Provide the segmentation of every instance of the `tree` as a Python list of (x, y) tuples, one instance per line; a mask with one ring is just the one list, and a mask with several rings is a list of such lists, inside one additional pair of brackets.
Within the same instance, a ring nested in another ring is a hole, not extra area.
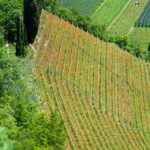
[(20, 14), (21, 17), (22, 13), (22, 2), (19, 0), (0, 0), (0, 35), (5, 38), (6, 41), (9, 42), (13, 43), (17, 40), (15, 39), (16, 37), (16, 18), (17, 14)]
[(25, 38), (26, 40), (25, 36), (24, 32), (25, 33), (22, 21), (19, 16), (17, 16), (16, 23), (17, 32), (16, 35), (16, 56), (23, 57), (25, 57), (27, 52), (26, 53), (25, 43)]
[(35, 38), (38, 31), (39, 21), (40, 20), (40, 16), (42, 8), (42, 2), (43, 4), (42, 0), (24, 0), (24, 22), (27, 35), (27, 39), (28, 43), (32, 44), (33, 43)]
[(148, 50), (150, 53), (150, 44), (149, 42)]
[(44, 0), (43, 5), (44, 9), (49, 10), (49, 11), (54, 13), (56, 10), (56, 8), (57, 10), (59, 6), (58, 5), (58, 0)]

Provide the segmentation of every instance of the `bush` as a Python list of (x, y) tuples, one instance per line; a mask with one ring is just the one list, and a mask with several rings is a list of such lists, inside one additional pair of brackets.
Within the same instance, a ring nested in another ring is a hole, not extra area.
[(118, 46), (123, 49), (125, 49), (125, 48), (128, 44), (128, 37), (125, 35), (120, 35), (116, 37), (116, 41), (115, 41)]
[(134, 56), (139, 57), (141, 57), (142, 56), (141, 51), (139, 48), (136, 47), (134, 48), (133, 49), (131, 52)]
[(14, 145), (15, 141), (9, 139), (8, 134), (9, 134), (9, 130), (5, 127), (4, 126), (0, 126), (0, 149), (3, 150), (14, 150)]
[(21, 60), (15, 57), (13, 53), (14, 49), (4, 47), (0, 49), (0, 68), (1, 66), (0, 75), (0, 126), (6, 126), (9, 131), (5, 137), (6, 141), (1, 139), (2, 134), (0, 132), (0, 148), (7, 144), (7, 141), (14, 141), (11, 146), (16, 150), (32, 150), (36, 149), (40, 150), (47, 149), (63, 149), (66, 137), (65, 129), (64, 124), (60, 116), (57, 112), (51, 112), (51, 116), (48, 117), (45, 113), (40, 110), (39, 97), (36, 93), (34, 86), (34, 80), (32, 74), (32, 67), (30, 64), (29, 58), (27, 63), (25, 60), (22, 63)]

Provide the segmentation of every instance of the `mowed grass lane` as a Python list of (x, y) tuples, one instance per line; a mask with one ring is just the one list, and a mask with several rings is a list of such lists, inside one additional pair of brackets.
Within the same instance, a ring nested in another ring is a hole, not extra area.
[(150, 65), (134, 57), (118, 48), (116, 45), (103, 42), (84, 31), (59, 18), (45, 12), (41, 15), (48, 20), (47, 22), (42, 25), (35, 42), (33, 46), (38, 50), (38, 54), (35, 63), (34, 71), (38, 90), (42, 100), (47, 104), (50, 109), (59, 111), (65, 123), (66, 130), (68, 137), (65, 147), (67, 149), (149, 149), (148, 137), (149, 127), (149, 109), (150, 105), (149, 100)]

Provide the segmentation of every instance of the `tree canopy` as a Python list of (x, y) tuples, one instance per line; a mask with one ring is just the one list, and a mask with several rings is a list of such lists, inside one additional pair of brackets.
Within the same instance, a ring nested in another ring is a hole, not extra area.
[(22, 1), (20, 0), (0, 0), (0, 35), (4, 36), (6, 40), (10, 41), (11, 42), (15, 42), (16, 26), (16, 16), (18, 15), (22, 15)]

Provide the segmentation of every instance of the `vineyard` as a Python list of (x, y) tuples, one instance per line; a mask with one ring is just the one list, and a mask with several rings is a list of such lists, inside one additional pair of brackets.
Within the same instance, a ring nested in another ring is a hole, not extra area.
[(147, 0), (141, 0), (140, 3), (140, 5), (135, 5), (135, 2), (133, 1), (129, 1), (122, 11), (113, 21), (108, 27), (107, 30), (108, 31), (110, 35), (115, 35), (113, 36), (120, 34), (127, 34), (129, 37), (130, 42), (136, 44), (134, 45), (138, 45), (141, 50), (144, 51), (148, 49), (148, 46), (150, 42), (150, 28), (136, 27), (135, 28), (135, 23), (142, 12), (147, 4)]
[(150, 27), (150, 1), (148, 0), (147, 4), (144, 9), (142, 13), (138, 19), (135, 24), (135, 26), (140, 27)]
[[(49, 110), (58, 110), (65, 124), (66, 130), (68, 137), (66, 142), (65, 149), (150, 149), (149, 139), (150, 137), (150, 86), (150, 64), (134, 57), (121, 49), (114, 44), (108, 43), (100, 40), (69, 23), (53, 15), (46, 12), (43, 12), (41, 19), (41, 23), (38, 35), (33, 46), (38, 52), (35, 60), (34, 61), (34, 72), (37, 89), (43, 103), (43, 109), (49, 116)], [(125, 3), (122, 0), (122, 7)]]
[(91, 13), (93, 13), (98, 6), (99, 8), (99, 5), (104, 1), (102, 0), (80, 0), (82, 1), (76, 0), (71, 1), (73, 0), (59, 0), (61, 5), (66, 6), (64, 7), (75, 8), (83, 15), (91, 15)]
[(138, 17), (141, 13), (144, 8), (146, 3), (147, 3), (147, 0), (142, 0), (142, 2), (139, 6), (135, 6), (135, 3), (133, 1), (129, 1), (127, 4), (127, 5), (123, 11), (109, 26), (107, 30), (112, 33), (129, 33), (132, 28), (133, 28)]
[(129, 0), (107, 0), (105, 1), (104, 1), (102, 5), (91, 15), (91, 17), (93, 24), (101, 25), (105, 25), (107, 27), (109, 26), (111, 22), (115, 19), (122, 10), (128, 1)]

